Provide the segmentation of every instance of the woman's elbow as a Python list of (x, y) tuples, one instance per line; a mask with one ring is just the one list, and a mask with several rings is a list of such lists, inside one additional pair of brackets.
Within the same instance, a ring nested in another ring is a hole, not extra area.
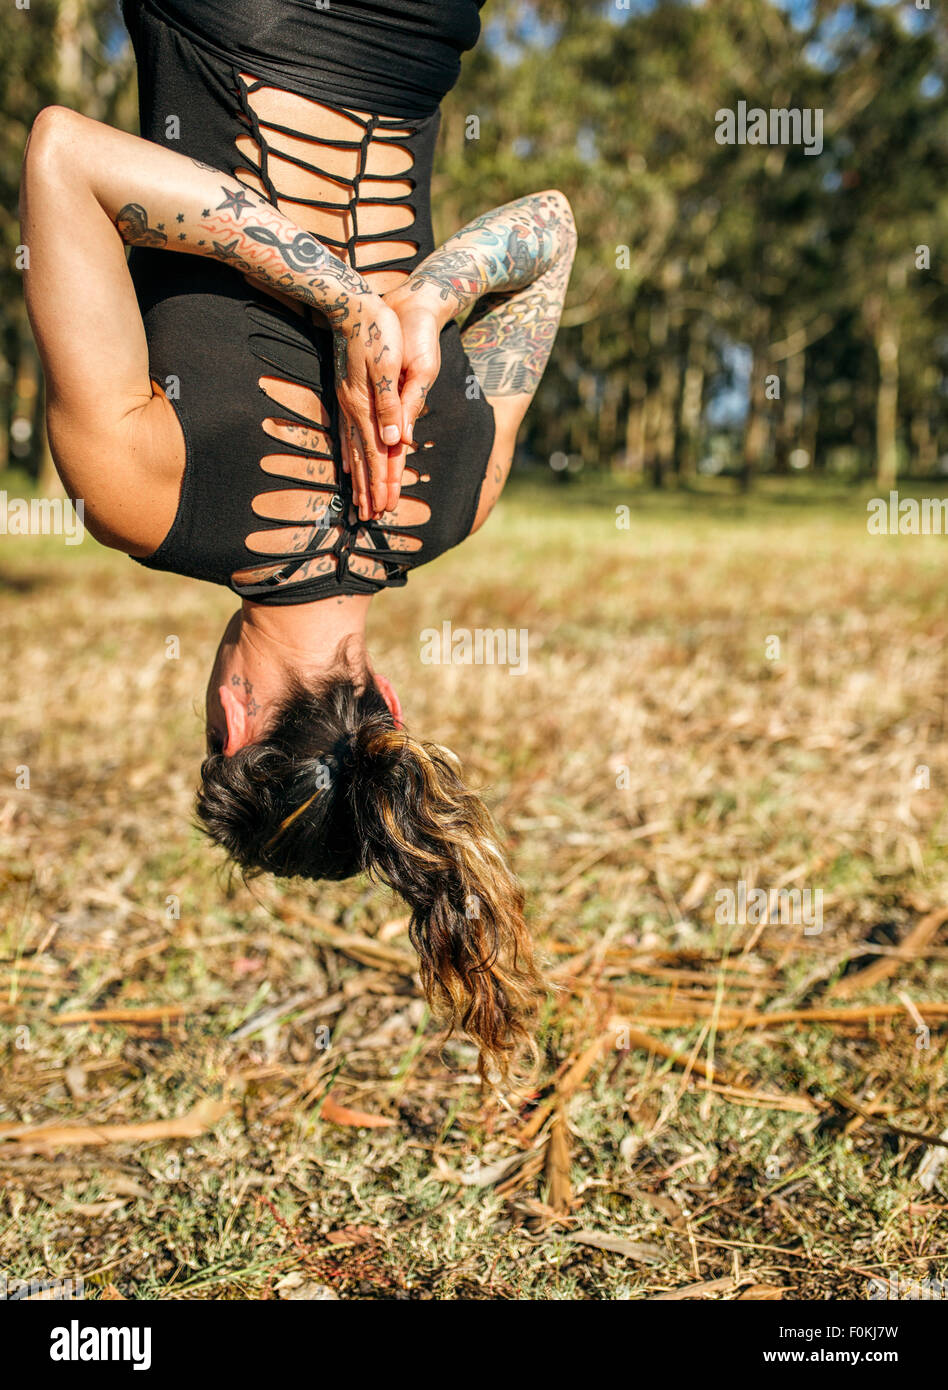
[(32, 174), (53, 173), (62, 167), (63, 158), (71, 151), (74, 157), (77, 127), (87, 119), (68, 107), (52, 105), (41, 109), (33, 120), (24, 153), (24, 171)]
[(572, 208), (567, 196), (559, 189), (554, 188), (545, 190), (539, 195), (553, 208), (556, 217), (565, 234), (568, 246), (575, 249), (577, 234), (576, 226)]

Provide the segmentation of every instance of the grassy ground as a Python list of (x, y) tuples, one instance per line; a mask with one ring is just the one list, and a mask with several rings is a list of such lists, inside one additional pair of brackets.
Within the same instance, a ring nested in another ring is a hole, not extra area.
[[(545, 1069), (534, 1097), (505, 1106), (478, 1093), (469, 1046), (440, 1043), (417, 992), (402, 903), (360, 881), (343, 885), (233, 884), (190, 823), (207, 667), (232, 601), (227, 592), (145, 571), (93, 545), (6, 537), (1, 553), (0, 1028), (0, 1270), (23, 1278), (84, 1276), (90, 1296), (194, 1299), (300, 1297), (567, 1299), (867, 1297), (871, 1278), (918, 1280), (943, 1271), (948, 1239), (945, 1152), (909, 1135), (944, 1131), (948, 960), (946, 933), (946, 538), (867, 536), (864, 496), (733, 499), (725, 487), (666, 498), (575, 486), (513, 490), (482, 534), (378, 602), (370, 648), (399, 691), (412, 729), (456, 749), (503, 826), (552, 983), (540, 1036)], [(454, 626), (528, 629), (529, 670), (420, 664), (419, 632), (448, 619)], [(729, 922), (715, 894), (739, 885), (822, 892), (823, 931), (785, 921)], [(617, 529), (615, 506), (631, 504), (630, 529)]]

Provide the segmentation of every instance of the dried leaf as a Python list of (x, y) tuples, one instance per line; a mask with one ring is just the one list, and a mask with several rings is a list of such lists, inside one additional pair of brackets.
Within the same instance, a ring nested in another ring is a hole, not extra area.
[(564, 1113), (561, 1106), (554, 1114), (549, 1133), (546, 1151), (545, 1175), (549, 1190), (549, 1205), (558, 1214), (568, 1214), (572, 1204), (572, 1189), (570, 1179), (570, 1154), (569, 1135)]
[(80, 1010), (63, 1012), (52, 1015), (50, 1022), (58, 1024), (68, 1024), (92, 1022), (148, 1023), (183, 1017), (187, 1012), (186, 1006), (167, 1005), (161, 1006), (134, 1008), (123, 1007), (105, 1008), (97, 1010)]
[(324, 1239), (332, 1245), (363, 1245), (376, 1243), (377, 1236), (373, 1229), (363, 1225), (359, 1226), (352, 1225), (337, 1229), (326, 1234)]
[(278, 1296), (283, 1300), (304, 1301), (320, 1301), (339, 1300), (339, 1295), (330, 1286), (308, 1279), (299, 1271), (293, 1271), (278, 1282), (275, 1287)]
[(66, 1210), (81, 1216), (90, 1217), (106, 1217), (126, 1207), (127, 1202), (124, 1197), (96, 1202), (80, 1202), (62, 1198), (61, 1206)]
[(651, 1193), (637, 1190), (636, 1195), (659, 1211), (671, 1224), (679, 1227), (683, 1225), (685, 1219), (679, 1206), (672, 1198), (660, 1193)]
[(679, 902), (679, 909), (685, 913), (692, 910), (700, 905), (714, 881), (714, 875), (708, 868), (702, 868), (696, 874), (691, 884)]
[(502, 1181), (522, 1167), (532, 1154), (532, 1150), (525, 1150), (487, 1164), (480, 1165), (473, 1169), (459, 1171), (451, 1169), (435, 1154), (435, 1164), (441, 1177), (446, 1180), (473, 1187), (486, 1187)]
[(620, 1254), (639, 1262), (653, 1264), (660, 1263), (664, 1257), (662, 1250), (654, 1244), (633, 1241), (617, 1235), (589, 1230), (581, 1230), (567, 1234), (565, 1238), (572, 1242)]
[(85, 1100), (89, 1094), (85, 1083), (86, 1075), (85, 1069), (81, 1063), (74, 1063), (65, 1069), (64, 1078), (67, 1088), (74, 1100)]
[(39, 1126), (15, 1125), (0, 1127), (0, 1140), (14, 1141), (26, 1151), (68, 1146), (100, 1145), (125, 1142), (197, 1137), (212, 1127), (231, 1109), (228, 1102), (203, 1099), (183, 1116), (170, 1119), (133, 1124), (103, 1125), (60, 1124)]
[(407, 933), (410, 923), (410, 917), (406, 915), (386, 922), (382, 925), (377, 934), (377, 940), (383, 943), (387, 943), (399, 936)]
[(154, 1196), (149, 1190), (132, 1179), (120, 1174), (113, 1174), (109, 1175), (100, 1175), (100, 1181), (102, 1186), (118, 1195), (129, 1197), (136, 1197), (151, 1200)]
[[(932, 1146), (925, 1151), (919, 1164), (916, 1174), (917, 1180), (924, 1191), (929, 1192), (933, 1190), (941, 1169), (948, 1158), (948, 1148), (940, 1146)], [(940, 1137), (948, 1142), (948, 1128), (942, 1132)]]
[[(868, 966), (840, 979), (828, 992), (829, 997), (845, 998), (869, 988), (894, 974), (907, 963), (896, 956), (885, 956), (876, 959)], [(932, 941), (940, 928), (948, 919), (948, 909), (943, 908), (929, 914), (922, 918), (900, 943), (900, 948), (908, 954), (917, 955)]]
[(393, 1118), (380, 1116), (342, 1106), (329, 1093), (323, 1101), (320, 1112), (320, 1117), (329, 1122), (345, 1126), (377, 1128), (395, 1126), (397, 1122)]
[(731, 1292), (740, 1287), (742, 1283), (746, 1283), (748, 1276), (736, 1281), (732, 1276), (724, 1276), (716, 1279), (697, 1282), (650, 1297), (647, 1301), (680, 1301), (705, 1299), (715, 1294)]

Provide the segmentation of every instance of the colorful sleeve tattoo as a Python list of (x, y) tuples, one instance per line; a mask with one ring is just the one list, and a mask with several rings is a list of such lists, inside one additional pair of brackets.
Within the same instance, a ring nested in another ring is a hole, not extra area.
[(472, 309), (464, 329), (464, 346), (483, 390), (489, 396), (533, 394), (549, 358), (564, 301), (577, 239), (571, 210), (565, 197), (554, 190), (526, 196), (478, 217), (444, 243), (412, 273), (405, 288), (412, 292), (437, 293), (445, 321)]

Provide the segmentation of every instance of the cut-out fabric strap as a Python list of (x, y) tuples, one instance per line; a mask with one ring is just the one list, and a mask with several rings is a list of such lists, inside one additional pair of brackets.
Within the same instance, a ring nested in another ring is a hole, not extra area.
[[(350, 478), (337, 466), (334, 485), (277, 472), (265, 472), (268, 490), (309, 490), (326, 497), (326, 511), (321, 522), (310, 515), (287, 518), (267, 518), (274, 526), (274, 534), (306, 526), (312, 533), (304, 549), (295, 552), (289, 561), (285, 551), (253, 551), (244, 541), (249, 567), (267, 568), (267, 562), (285, 561), (277, 572), (253, 582), (233, 584), (242, 597), (251, 597), (287, 583), (310, 559), (333, 557), (339, 581), (346, 577), (353, 554), (375, 562), (384, 570), (384, 584), (399, 582), (408, 566), (388, 557), (395, 553), (388, 536), (413, 536), (417, 527), (350, 519), (352, 498)], [(281, 378), (312, 390), (321, 377), (318, 351), (301, 338), (298, 324), (267, 307), (266, 311), (249, 301), (245, 309), (255, 326), (249, 337), (250, 348), (259, 361)], [(332, 421), (328, 427), (287, 406), (271, 401), (273, 420), (288, 419), (325, 436), (327, 453), (268, 435), (263, 457), (285, 454), (316, 459), (335, 457), (332, 440), (338, 437), (338, 404), (333, 390), (323, 402)], [(403, 484), (402, 495), (423, 502), (418, 493), (418, 485)], [(328, 547), (327, 542), (338, 529), (339, 533)]]
[[(272, 83), (260, 80), (247, 84), (235, 69), (236, 86), (242, 113), (259, 150), (259, 165), (251, 171), (260, 177), (269, 199), (276, 204), (283, 199), (305, 207), (348, 214), (351, 220), (351, 234), (343, 241), (321, 232), (318, 239), (337, 254), (345, 253), (345, 258), (352, 267), (357, 266), (357, 244), (406, 239), (403, 234), (414, 226), (416, 211), (414, 204), (417, 183), (410, 171), (396, 174), (367, 172), (365, 165), (371, 143), (387, 143), (403, 146), (418, 124), (401, 118), (371, 115), (367, 117), (321, 98), (318, 104), (361, 126), (364, 134), (360, 140), (329, 139), (262, 119), (254, 108), (251, 98), (256, 92), (272, 88)], [(281, 160), (338, 184), (350, 184), (350, 198), (340, 202), (291, 195), (280, 190), (271, 176), (269, 165), (274, 155)], [(358, 153), (357, 171), (350, 179), (284, 150), (272, 151), (265, 131), (271, 131), (315, 146)], [(374, 206), (411, 207), (412, 221), (404, 227), (371, 232), (360, 232), (358, 225), (360, 202), (371, 202)], [(370, 190), (362, 197), (362, 184), (405, 182), (411, 187), (408, 194), (383, 195)], [(363, 273), (391, 269), (409, 256), (404, 255), (367, 265), (360, 263), (357, 268)]]
[[(408, 173), (369, 173), (366, 167), (370, 146), (387, 141), (405, 149), (415, 130), (412, 122), (399, 118), (360, 114), (329, 102), (309, 103), (316, 109), (323, 107), (362, 128), (361, 139), (328, 138), (262, 117), (253, 98), (258, 92), (280, 92), (267, 80), (249, 80), (235, 68), (233, 74), (242, 115), (254, 143), (256, 159), (235, 167), (236, 177), (245, 172), (258, 177), (269, 201), (348, 215), (350, 233), (344, 241), (320, 231), (318, 240), (365, 274), (393, 268), (417, 252), (417, 242), (404, 254), (371, 264), (359, 262), (359, 245), (401, 239), (414, 224), (416, 180)], [(336, 463), (336, 485), (265, 472), (268, 489), (307, 490), (326, 496), (326, 510), (321, 518), (313, 517), (311, 501), (300, 506), (301, 515), (266, 519), (276, 525), (275, 535), (287, 530), (308, 533), (305, 546), (285, 561), (286, 552), (261, 552), (244, 542), (258, 569), (266, 570), (268, 560), (285, 559), (280, 568), (250, 583), (234, 584), (245, 597), (286, 584), (315, 558), (332, 559), (339, 582), (347, 576), (353, 556), (359, 556), (379, 567), (386, 583), (398, 582), (408, 566), (389, 557), (399, 548), (391, 542), (399, 535), (412, 536), (416, 526), (353, 520), (351, 484), (334, 453), (332, 440), (338, 440), (339, 412), (334, 390), (321, 400), (331, 419), (329, 429), (281, 404), (278, 414), (268, 414), (270, 422), (284, 419), (321, 432)], [(250, 336), (251, 351), (279, 377), (311, 389), (320, 376), (316, 350), (309, 348), (309, 359), (297, 333), (282, 336), (270, 311), (263, 315), (252, 302), (246, 306), (257, 326)], [(281, 188), (272, 164), (277, 159), (349, 190), (345, 201), (301, 196)], [(355, 155), (355, 171), (346, 177), (283, 148), (272, 149), (272, 134)], [(363, 233), (358, 226), (361, 202), (410, 209), (412, 219), (408, 226)], [(385, 196), (372, 189), (363, 197), (363, 184), (407, 184), (410, 192)], [(280, 451), (303, 457), (327, 458), (304, 445), (280, 441)], [(422, 501), (407, 482), (402, 495)], [(260, 515), (257, 497), (253, 510)]]

